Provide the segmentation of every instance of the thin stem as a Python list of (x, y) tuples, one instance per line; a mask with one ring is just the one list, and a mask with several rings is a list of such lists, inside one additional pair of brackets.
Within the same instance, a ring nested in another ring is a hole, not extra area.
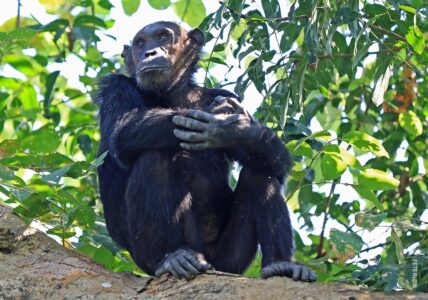
[(20, 28), (21, 10), (20, 12), (21, 6), (21, 0), (17, 0), (17, 11), (16, 26), (17, 29)]
[(334, 193), (335, 188), (336, 186), (336, 182), (334, 182), (331, 187), (330, 190), (328, 198), (326, 207), (324, 212), (324, 216), (321, 234), (320, 235), (320, 241), (318, 246), (317, 257), (318, 258), (322, 257), (323, 253), (323, 245), (324, 241), (325, 229), (327, 222), (327, 218), (332, 200)]

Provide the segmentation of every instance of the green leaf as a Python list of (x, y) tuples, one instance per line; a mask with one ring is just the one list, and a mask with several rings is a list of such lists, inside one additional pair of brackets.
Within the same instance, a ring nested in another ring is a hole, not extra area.
[(325, 180), (331, 180), (340, 177), (346, 169), (348, 165), (355, 165), (355, 160), (354, 156), (347, 151), (341, 147), (337, 145), (330, 145), (325, 146), (321, 159), (321, 170)]
[[(58, 167), (62, 167), (73, 162), (70, 158), (61, 154), (57, 153), (52, 153), (45, 155), (36, 155), (16, 154), (13, 156), (0, 159), (0, 163), (10, 166), (15, 166), (15, 167), (32, 169), (33, 168), (39, 171), (46, 171), (52, 169), (57, 169)], [(13, 150), (12, 145), (10, 149), (6, 149), (6, 151)], [(0, 149), (2, 148), (3, 142), (0, 145)], [(6, 141), (12, 141), (11, 139)], [(4, 156), (9, 156), (8, 154)]]
[(6, 181), (15, 179), (15, 175), (13, 171), (6, 167), (7, 166), (0, 165), (0, 177), (1, 179)]
[(421, 121), (416, 114), (412, 111), (408, 111), (406, 112), (400, 113), (398, 118), (400, 126), (404, 128), (411, 136), (415, 137), (421, 135), (423, 132), (423, 126)]
[(171, 5), (171, 1), (169, 0), (148, 0), (149, 4), (154, 8), (158, 10), (162, 10), (167, 8)]
[(62, 29), (68, 26), (69, 26), (69, 21), (66, 19), (57, 19), (43, 26), (42, 29), (44, 31), (52, 31), (54, 32)]
[(103, 265), (108, 266), (114, 260), (114, 256), (112, 254), (108, 249), (103, 246), (100, 247), (100, 248), (95, 251), (93, 258), (99, 263)]
[(27, 41), (35, 36), (38, 33), (34, 30), (29, 28), (19, 28), (8, 33), (7, 37), (9, 41), (13, 43), (19, 41), (23, 41), (21, 40)]
[(292, 155), (303, 156), (305, 156), (311, 158), (313, 157), (313, 153), (312, 149), (309, 144), (305, 143), (307, 142), (297, 143), (300, 141), (296, 140), (293, 140), (288, 143), (287, 144), (286, 146)]
[(425, 48), (425, 43), (423, 34), (420, 30), (416, 25), (409, 27), (409, 30), (405, 37), (408, 43), (413, 47), (414, 51), (418, 54), (422, 54)]
[(368, 169), (359, 172), (358, 177), (358, 181), (360, 185), (367, 188), (371, 190), (389, 190), (397, 188), (399, 184), (399, 181), (383, 171), (375, 169)]
[(52, 99), (52, 92), (57, 78), (60, 73), (60, 71), (55, 71), (47, 75), (46, 79), (45, 88), (44, 99), (43, 101), (45, 114), (47, 114), (49, 113), (49, 109)]
[(28, 135), (23, 138), (21, 144), (21, 148), (24, 150), (28, 150), (34, 153), (43, 153), (54, 152), (58, 147), (61, 141), (59, 134), (50, 128), (45, 126), (38, 130), (32, 132)]
[(63, 239), (67, 239), (72, 237), (76, 235), (76, 232), (67, 228), (57, 227), (56, 227), (49, 229), (46, 233), (61, 237)]
[(342, 139), (352, 145), (366, 152), (371, 152), (377, 156), (384, 156), (389, 158), (389, 155), (379, 140), (365, 133), (357, 131), (351, 131), (344, 135)]
[(378, 209), (381, 211), (384, 211), (384, 207), (383, 206), (374, 193), (374, 192), (362, 186), (358, 186), (354, 185), (353, 187), (354, 189), (360, 196), (369, 201)]
[(403, 5), (399, 5), (398, 7), (403, 10), (411, 13), (414, 14), (416, 13), (416, 9), (412, 7)]
[(355, 68), (364, 57), (366, 57), (368, 50), (371, 45), (371, 43), (369, 43), (364, 45), (359, 49), (354, 57), (352, 57), (352, 69), (356, 69)]
[(364, 212), (357, 212), (355, 215), (355, 221), (357, 226), (367, 229), (371, 231), (374, 229), (386, 218), (387, 214), (386, 212), (378, 214), (372, 214)]
[(173, 8), (175, 12), (182, 20), (188, 24), (193, 27), (198, 27), (199, 25), (204, 19), (206, 15), (206, 10), (202, 0), (179, 0), (173, 4)]
[(290, 50), (294, 42), (295, 42), (299, 35), (301, 31), (301, 27), (293, 23), (285, 23), (283, 26), (282, 24), (280, 28), (283, 33), (280, 43), (280, 49), (284, 52)]
[(58, 183), (63, 176), (69, 171), (72, 165), (69, 165), (67, 166), (49, 174), (41, 177), (42, 181), (47, 182), (54, 182), (52, 183), (58, 184)]
[[(105, 23), (102, 19), (91, 15), (81, 14), (77, 16), (74, 21), (74, 26), (76, 27), (89, 24), (96, 25), (105, 28), (107, 27)], [(136, 2), (138, 1), (133, 1)]]
[(124, 11), (127, 16), (130, 16), (134, 14), (138, 9), (140, 5), (140, 0), (122, 0), (122, 6)]
[(21, 90), (19, 94), (19, 98), (22, 104), (24, 109), (32, 109), (37, 108), (40, 106), (38, 104), (36, 92), (32, 86), (28, 84), (23, 84)]
[(398, 260), (400, 264), (404, 265), (405, 263), (405, 257), (404, 253), (403, 246), (399, 237), (394, 227), (392, 227), (391, 232), (391, 237), (395, 245), (396, 255)]
[(352, 258), (360, 252), (364, 243), (361, 237), (354, 233), (350, 232), (342, 232), (336, 229), (332, 229), (330, 232), (330, 241), (332, 245), (333, 252), (341, 263), (343, 263), (347, 260)]
[(262, 5), (264, 13), (266, 18), (281, 18), (281, 9), (279, 4), (277, 0), (262, 0)]
[(84, 205), (83, 205), (77, 209), (75, 213), (76, 219), (76, 221), (82, 226), (91, 227), (95, 224), (96, 216), (94, 211), (91, 207)]
[(94, 168), (97, 168), (103, 164), (104, 160), (108, 153), (108, 151), (106, 151), (103, 153), (93, 162)]

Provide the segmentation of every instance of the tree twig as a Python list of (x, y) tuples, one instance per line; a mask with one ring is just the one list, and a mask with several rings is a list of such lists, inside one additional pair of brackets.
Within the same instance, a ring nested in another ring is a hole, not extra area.
[(336, 186), (336, 182), (334, 182), (331, 187), (330, 190), (328, 198), (326, 207), (324, 211), (324, 216), (321, 234), (320, 235), (320, 241), (318, 247), (317, 254), (317, 258), (318, 258), (322, 257), (323, 253), (322, 254), (324, 238), (325, 233), (325, 229), (327, 221), (327, 218), (334, 193), (335, 188)]
[(20, 28), (21, 10), (20, 12), (21, 6), (21, 0), (17, 0), (17, 10), (16, 25), (16, 29)]
[(399, 40), (407, 42), (406, 38), (392, 31), (386, 29), (380, 26), (374, 25), (370, 25), (369, 28), (375, 29), (382, 32), (387, 35), (392, 36)]

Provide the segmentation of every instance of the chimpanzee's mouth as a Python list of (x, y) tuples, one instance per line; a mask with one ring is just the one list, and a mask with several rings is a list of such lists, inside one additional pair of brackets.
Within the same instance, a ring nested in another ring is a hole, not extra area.
[(152, 65), (153, 66), (147, 65), (149, 66), (145, 66), (141, 67), (141, 68), (138, 72), (138, 73), (142, 73), (154, 71), (159, 71), (169, 68), (166, 66), (162, 66), (156, 65), (158, 66)]

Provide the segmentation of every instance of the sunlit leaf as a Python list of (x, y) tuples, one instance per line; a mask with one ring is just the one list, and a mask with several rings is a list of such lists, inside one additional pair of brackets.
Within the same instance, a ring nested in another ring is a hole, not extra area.
[(130, 16), (134, 14), (138, 9), (140, 5), (140, 0), (122, 0), (122, 6), (124, 11), (127, 16)]
[(154, 8), (160, 10), (162, 10), (167, 8), (171, 5), (171, 1), (169, 0), (148, 0), (149, 4)]
[(204, 5), (201, 0), (179, 0), (173, 4), (173, 8), (175, 12), (182, 20), (188, 24), (193, 27), (197, 27), (204, 19), (206, 15), (206, 10)]
[(416, 53), (420, 54), (424, 51), (425, 47), (425, 42), (423, 33), (421, 32), (419, 28), (415, 25), (416, 26), (410, 26), (408, 32), (405, 36), (407, 41), (413, 48)]
[(399, 122), (400, 126), (404, 128), (410, 135), (415, 137), (421, 135), (423, 132), (423, 126), (421, 121), (416, 114), (412, 111), (408, 111), (399, 114)]
[(324, 148), (323, 153), (321, 159), (321, 170), (323, 175), (326, 180), (331, 180), (341, 176), (346, 169), (348, 165), (352, 166), (355, 162), (354, 156), (340, 146), (336, 145), (329, 144)]
[(305, 156), (310, 158), (313, 156), (313, 152), (311, 147), (305, 142), (304, 142), (298, 144), (298, 140), (295, 140), (291, 141), (286, 145), (291, 154), (301, 156)]
[(399, 181), (383, 171), (375, 169), (367, 169), (360, 172), (358, 176), (358, 181), (360, 185), (369, 189), (374, 190), (388, 190), (397, 188), (399, 184)]
[(344, 135), (342, 139), (352, 145), (362, 150), (367, 152), (371, 152), (378, 156), (384, 156), (389, 158), (389, 155), (379, 140), (365, 133), (357, 131), (351, 131)]

